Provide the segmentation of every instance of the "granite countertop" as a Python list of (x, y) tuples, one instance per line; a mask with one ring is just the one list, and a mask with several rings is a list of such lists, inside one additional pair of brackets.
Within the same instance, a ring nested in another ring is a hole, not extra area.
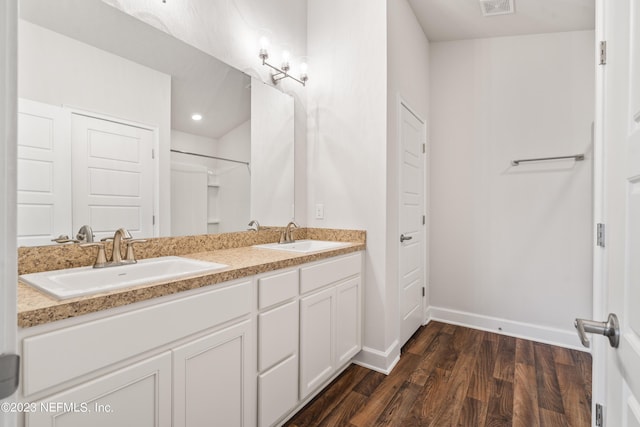
[(145, 285), (59, 301), (23, 283), (18, 283), (18, 327), (26, 328), (55, 321), (147, 300), (184, 291), (213, 285), (224, 282), (319, 260), (366, 249), (364, 242), (352, 242), (345, 246), (328, 250), (303, 254), (284, 251), (255, 248), (248, 246), (185, 254), (180, 256), (201, 260), (225, 264), (229, 267), (210, 273), (195, 275), (191, 277)]

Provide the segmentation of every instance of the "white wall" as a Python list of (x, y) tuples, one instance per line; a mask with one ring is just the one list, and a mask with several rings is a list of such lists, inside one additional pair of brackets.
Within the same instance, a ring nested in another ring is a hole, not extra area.
[[(175, 149), (183, 151), (211, 156), (218, 156), (218, 140), (211, 138), (171, 129), (171, 149)], [(194, 156), (174, 152), (170, 153), (172, 162), (188, 163), (205, 166), (212, 169), (215, 165), (214, 160), (203, 157)]]
[[(219, 190), (218, 207), (221, 221), (218, 228), (218, 232), (227, 232), (243, 230), (247, 228), (250, 217), (251, 183), (249, 170), (246, 165), (219, 161)], [(220, 157), (249, 162), (251, 158), (252, 145), (251, 132), (251, 126), (252, 120), (248, 120), (219, 139), (217, 151)]]
[[(80, 108), (89, 111), (157, 127), (160, 152), (168, 152), (170, 141), (171, 77), (164, 74), (25, 21), (19, 20), (19, 68), (18, 91), (19, 97), (54, 105)], [(169, 191), (160, 191), (160, 235), (168, 234), (170, 226), (169, 216), (170, 208)], [(170, 188), (169, 173), (159, 173), (159, 188)], [(159, 156), (159, 170), (168, 172), (170, 166), (168, 156)]]
[[(592, 209), (591, 201), (592, 157), (591, 128), (594, 112), (594, 32), (586, 31), (450, 42), (432, 43), (430, 60), (431, 72), (431, 185), (430, 298), (434, 317), (492, 329), (502, 328), (504, 332), (565, 345), (579, 345), (573, 326), (574, 317), (591, 318)], [(565, 155), (586, 152), (587, 160), (582, 162), (569, 161), (510, 167), (511, 159)]]
[[(388, 72), (387, 127), (387, 255), (388, 260), (387, 279), (387, 300), (390, 310), (388, 328), (398, 328), (400, 320), (399, 305), (399, 278), (398, 274), (399, 240), (399, 172), (399, 98), (403, 99), (422, 120), (427, 121), (429, 110), (429, 43), (407, 0), (388, 0), (387, 5), (388, 16), (387, 65)], [(398, 319), (397, 323), (392, 322), (394, 318)], [(425, 178), (428, 173), (425, 168)], [(425, 182), (425, 192), (427, 187)]]
[[(367, 243), (365, 279), (364, 329), (365, 363), (387, 365), (385, 360), (393, 351), (397, 332), (389, 333), (390, 322), (386, 283), (386, 238), (387, 114), (386, 110), (387, 84), (386, 0), (355, 0), (346, 2), (339, 0), (308, 0), (308, 53), (313, 72), (308, 89), (309, 120), (308, 125), (308, 225), (315, 227), (354, 228), (367, 230)], [(314, 205), (318, 203), (324, 204), (325, 220), (315, 219)], [(382, 360), (374, 360), (376, 355)]]
[(294, 219), (294, 126), (293, 119), (294, 101), (292, 97), (253, 79), (251, 96), (251, 217), (266, 226), (284, 226), (289, 221)]
[[(291, 52), (293, 68), (306, 59), (307, 35), (307, 2), (298, 0), (272, 0), (266, 1), (244, 0), (222, 1), (201, 0), (181, 1), (131, 0), (102, 0), (214, 56), (252, 76), (271, 84), (270, 70), (261, 64), (258, 54), (260, 36), (266, 36), (271, 42), (270, 55), (274, 63), (278, 64), (281, 51), (286, 49)], [(306, 133), (307, 117), (307, 89), (288, 78), (277, 86), (295, 98), (295, 183), (295, 204), (296, 218), (303, 226), (306, 220), (306, 179), (305, 165), (307, 154)], [(314, 70), (313, 58), (309, 58), (309, 82), (306, 88), (324, 84)]]

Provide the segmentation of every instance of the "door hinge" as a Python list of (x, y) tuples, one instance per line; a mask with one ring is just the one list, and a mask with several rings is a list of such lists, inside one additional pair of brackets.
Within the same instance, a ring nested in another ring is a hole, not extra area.
[(422, 218), (422, 225), (425, 225), (426, 223), (426, 215), (423, 215)]
[(151, 155), (152, 154), (151, 158), (152, 156), (152, 159), (155, 159), (155, 151), (154, 149), (150, 150), (152, 151)]
[(595, 408), (596, 409), (595, 414), (595, 425), (598, 427), (603, 427), (603, 406), (600, 404), (596, 403)]
[(605, 41), (600, 41), (600, 60), (599, 65), (606, 65), (607, 55), (607, 42)]
[(422, 287), (422, 296), (424, 297), (426, 296), (426, 292), (425, 287)]
[(597, 246), (603, 247), (604, 249), (605, 245), (605, 224), (601, 223), (598, 223), (597, 226), (596, 234), (597, 240)]
[(9, 397), (17, 390), (19, 383), (20, 361), (20, 357), (15, 354), (2, 354), (0, 357), (0, 400)]
[(155, 215), (152, 215), (152, 225), (155, 225)]
[(426, 153), (426, 144), (423, 143), (422, 146), (422, 152), (425, 153)]

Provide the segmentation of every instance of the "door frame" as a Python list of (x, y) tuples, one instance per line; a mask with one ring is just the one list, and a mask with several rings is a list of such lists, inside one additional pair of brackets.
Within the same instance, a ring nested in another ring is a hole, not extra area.
[[(17, 37), (18, 10), (17, 0), (5, 0), (0, 5), (0, 61), (0, 150), (1, 154), (0, 167), (0, 302), (1, 307), (0, 322), (0, 353), (15, 353), (17, 346), (17, 240), (16, 232), (17, 222)], [(0, 426), (14, 426), (18, 420), (16, 414), (0, 411)]]
[[(396, 135), (398, 143), (397, 146), (397, 162), (396, 162), (398, 177), (397, 190), (398, 194), (397, 205), (398, 208), (397, 231), (392, 238), (397, 239), (400, 233), (402, 180), (401, 178), (402, 158), (402, 146), (401, 142), (402, 134), (402, 108), (406, 108), (412, 115), (422, 123), (422, 137), (426, 148), (423, 158), (423, 180), (422, 184), (423, 192), (423, 215), (427, 216), (428, 209), (428, 156), (429, 150), (428, 137), (427, 120), (421, 117), (402, 96), (398, 92), (396, 102), (397, 107), (396, 120), (397, 126)], [(422, 265), (423, 271), (422, 284), (425, 289), (425, 294), (422, 298), (423, 310), (422, 326), (428, 322), (428, 308), (427, 304), (429, 292), (428, 279), (429, 265), (428, 261), (429, 257), (429, 248), (427, 239), (429, 224), (429, 218), (427, 217), (422, 231), (423, 253), (424, 256)], [(402, 293), (400, 263), (400, 249), (398, 249), (396, 261), (397, 261), (398, 305), (399, 324), (398, 331), (398, 340), (401, 340), (402, 334)]]
[(152, 132), (152, 150), (155, 153), (152, 160), (154, 185), (153, 192), (153, 214), (155, 217), (155, 221), (153, 225), (153, 237), (160, 237), (160, 221), (170, 221), (170, 217), (164, 218), (160, 210), (160, 191), (159, 184), (160, 180), (159, 155), (159, 127), (143, 123), (96, 112), (65, 104), (62, 106), (65, 112), (68, 112), (69, 118), (69, 126), (71, 126), (71, 119), (74, 114), (96, 119), (103, 120), (115, 123), (147, 130)]
[[(606, 285), (607, 269), (607, 249), (606, 238), (603, 246), (597, 246), (597, 224), (607, 224), (606, 212), (605, 169), (605, 123), (604, 119), (605, 101), (606, 65), (599, 65), (600, 47), (600, 41), (606, 40), (605, 15), (606, 8), (604, 0), (595, 0), (596, 11), (595, 22), (594, 56), (595, 76), (595, 96), (593, 138), (593, 225), (593, 280), (592, 289), (593, 295), (592, 318), (597, 321), (607, 319), (607, 294), (608, 290)], [(592, 426), (596, 427), (596, 405), (600, 404), (607, 408), (606, 395), (606, 363), (608, 340), (594, 339), (591, 346), (592, 362)]]

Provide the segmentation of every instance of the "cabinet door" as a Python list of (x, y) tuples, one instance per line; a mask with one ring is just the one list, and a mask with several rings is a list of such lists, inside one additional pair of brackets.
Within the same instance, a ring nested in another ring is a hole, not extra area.
[(49, 397), (37, 402), (35, 412), (26, 414), (26, 425), (30, 427), (87, 427), (135, 426), (140, 427), (171, 427), (171, 353), (167, 352)]
[(173, 350), (174, 383), (174, 427), (223, 426), (255, 426), (255, 367), (251, 370), (251, 361), (256, 359), (250, 356), (253, 349), (251, 342), (251, 321), (245, 321), (184, 345)]
[(346, 282), (336, 287), (336, 305), (337, 309), (336, 318), (337, 322), (336, 343), (336, 367), (342, 366), (361, 350), (361, 315), (360, 276)]
[(336, 296), (335, 287), (305, 297), (300, 299), (300, 326), (301, 330), (300, 337), (300, 398), (302, 399), (331, 376), (334, 371), (335, 304)]

